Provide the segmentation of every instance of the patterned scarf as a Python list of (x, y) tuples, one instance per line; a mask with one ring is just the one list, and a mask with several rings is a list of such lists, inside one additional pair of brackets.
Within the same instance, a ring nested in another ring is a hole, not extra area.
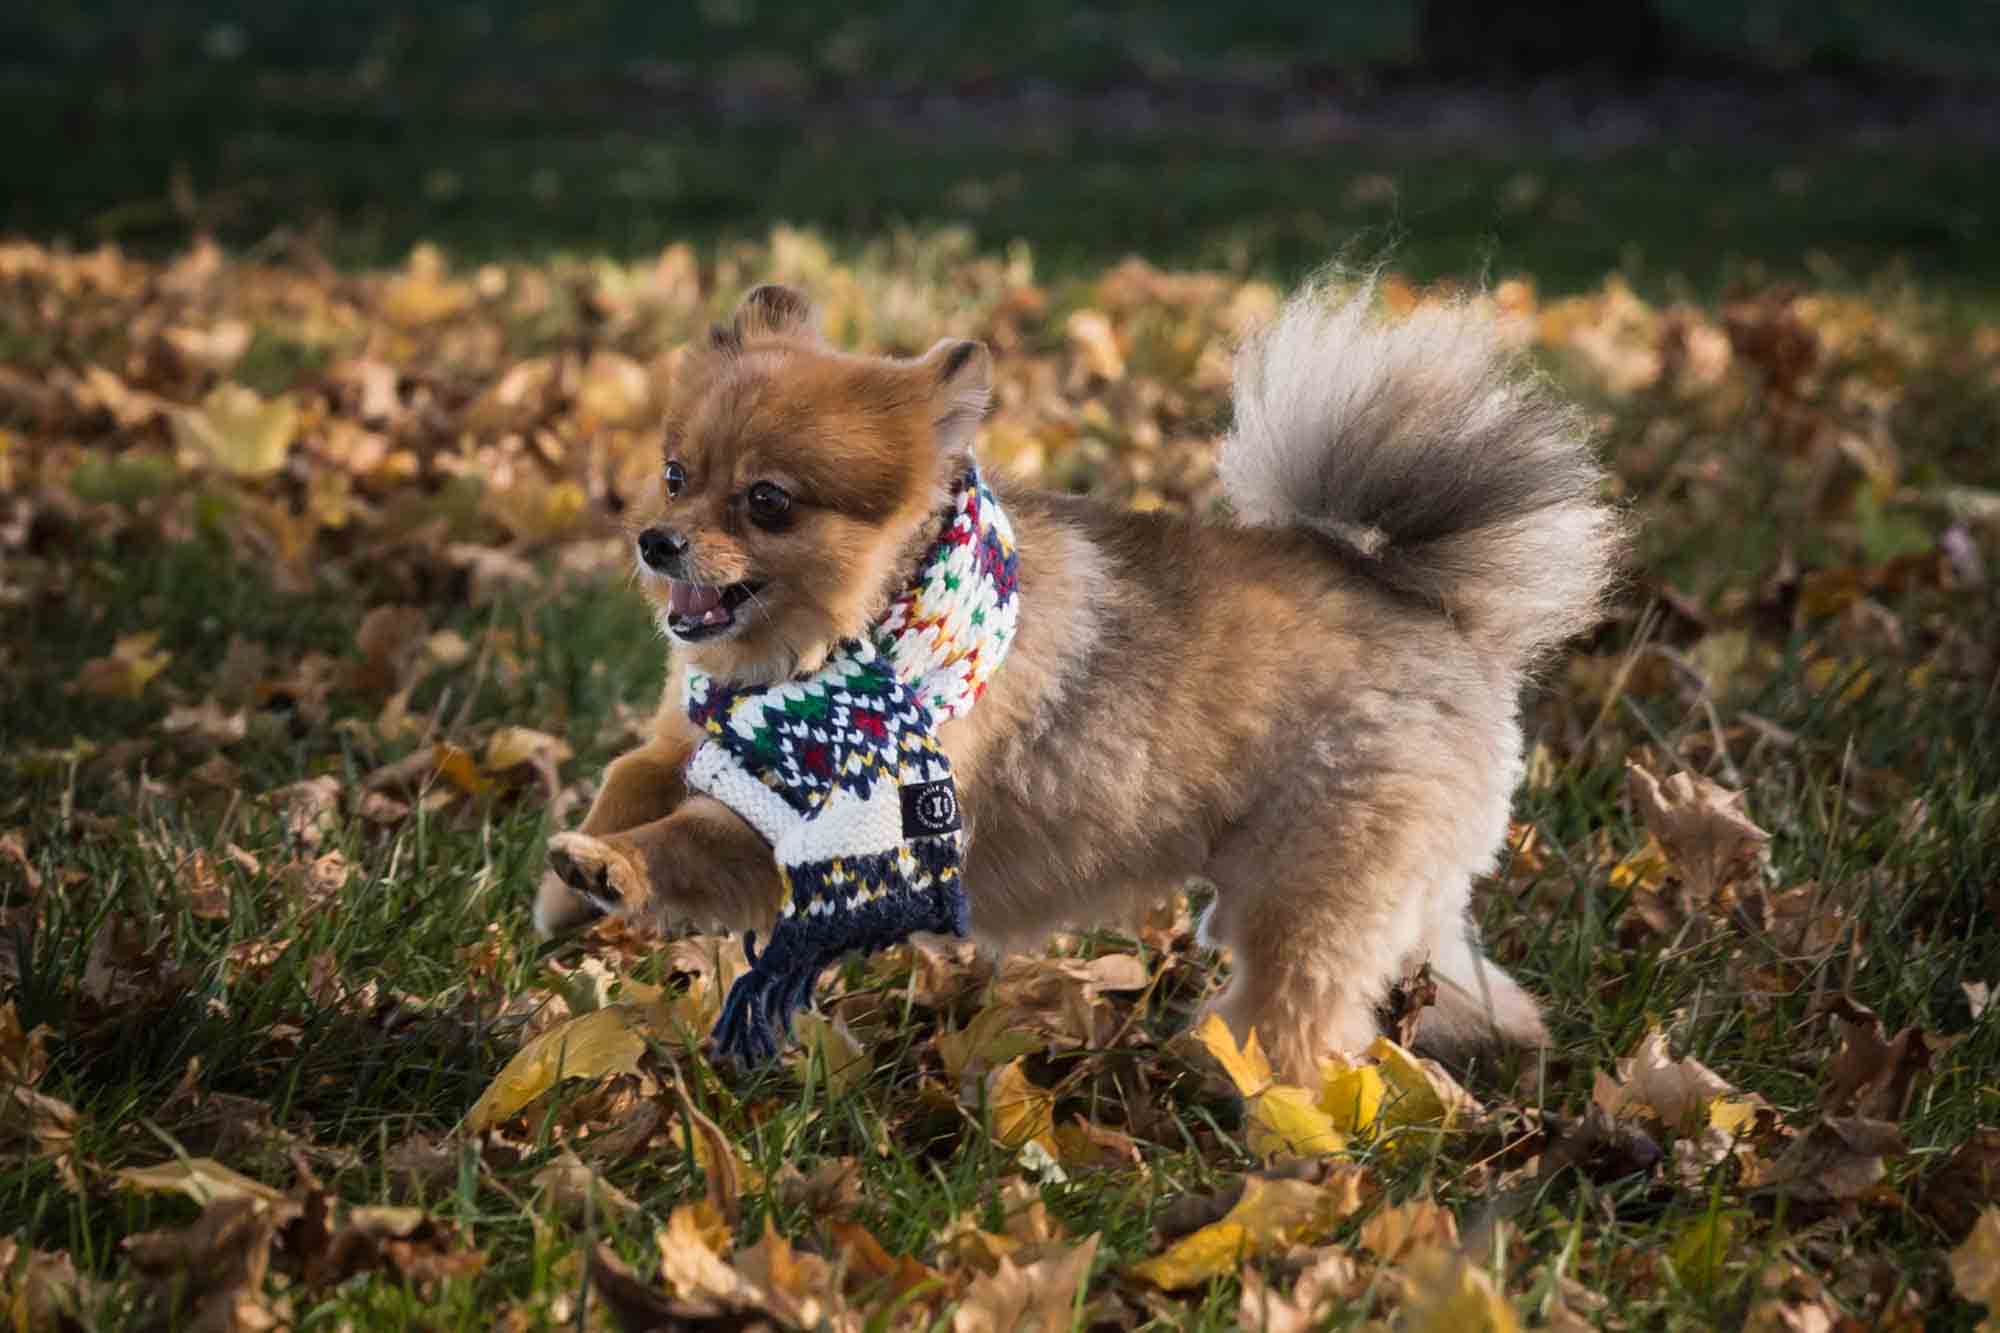
[(719, 1050), (751, 1065), (771, 1059), (824, 969), (849, 952), (883, 949), (919, 931), (965, 936), (970, 916), (960, 877), (962, 828), (950, 765), (936, 738), (937, 726), (970, 710), (1009, 649), (1018, 619), (1017, 556), (1008, 518), (974, 465), (955, 484), (939, 536), (911, 583), (863, 637), (842, 643), (821, 669), (769, 686), (737, 686), (688, 673), (687, 713), (709, 736), (689, 762), (687, 784), (729, 806), (772, 844), (784, 887), (777, 925), (760, 953), (752, 931), (744, 943), (751, 965), (726, 997), (713, 1037)]

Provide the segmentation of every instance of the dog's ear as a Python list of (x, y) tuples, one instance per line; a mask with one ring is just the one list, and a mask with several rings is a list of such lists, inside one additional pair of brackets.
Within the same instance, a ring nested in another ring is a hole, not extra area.
[(743, 299), (734, 316), (732, 330), (740, 344), (771, 337), (815, 336), (812, 306), (803, 294), (782, 285), (766, 284), (752, 289)]
[(949, 456), (969, 456), (976, 431), (988, 410), (991, 397), (991, 355), (984, 343), (973, 340), (946, 339), (936, 344), (917, 364), (930, 381), (933, 425), (940, 450)]

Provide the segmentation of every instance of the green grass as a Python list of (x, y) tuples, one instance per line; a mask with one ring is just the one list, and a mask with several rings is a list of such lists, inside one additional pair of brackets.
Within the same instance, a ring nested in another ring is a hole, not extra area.
[[(1545, 1062), (1505, 1060), (1468, 1071), (1467, 1085), (1496, 1111), (1486, 1127), (1395, 1157), (1364, 1152), (1390, 1200), (1436, 1198), (1467, 1234), (1504, 1241), (1508, 1296), (1532, 1316), (1549, 1288), (1534, 1266), (1564, 1263), (1631, 1328), (1729, 1328), (1743, 1321), (1768, 1263), (1794, 1261), (1853, 1299), (1871, 1273), (1936, 1308), (1936, 1327), (1969, 1327), (1967, 1307), (1947, 1308), (1946, 1234), (1922, 1198), (1945, 1155), (2000, 1116), (2000, 1021), (1973, 1019), (1961, 983), (2000, 978), (2000, 768), (1991, 583), (1879, 592), (1907, 635), (1902, 650), (1876, 648), (1837, 618), (1759, 609), (1784, 548), (1810, 570), (1887, 559), (1883, 523), (1935, 537), (1942, 520), (1908, 491), (1944, 483), (2000, 490), (2000, 466), (1982, 442), (2000, 404), (1986, 367), (1942, 356), (1909, 374), (1894, 421), (1907, 486), (1874, 508), (1808, 509), (1798, 463), (1765, 446), (1757, 401), (1719, 422), (1668, 396), (1609, 397), (1567, 369), (1607, 421), (1605, 446), (1644, 526), (1635, 595), (1584, 652), (1609, 661), (1637, 648), (1649, 591), (1669, 579), (1772, 652), (1773, 665), (1702, 692), (1635, 686), (1610, 702), (1558, 671), (1528, 713), (1557, 762), (1521, 792), (1516, 815), (1541, 836), (1543, 869), (1500, 875), (1480, 898), (1486, 938), (1548, 1007), (1557, 1043)], [(430, 549), (327, 538), (294, 587), (225, 539), (170, 520), (208, 481), (181, 476), (144, 437), (64, 478), (96, 510), (44, 509), (55, 529), (4, 572), (23, 593), (0, 610), (0, 831), (17, 828), (45, 887), (31, 905), (17, 871), (0, 859), (14, 968), (5, 986), (25, 1028), (49, 1027), (51, 1068), (38, 1087), (82, 1112), (68, 1184), (58, 1159), (19, 1150), (0, 1156), (0, 1231), (41, 1250), (64, 1250), (94, 1279), (100, 1326), (121, 1326), (139, 1298), (120, 1241), (195, 1217), (192, 1203), (118, 1190), (111, 1172), (204, 1150), (202, 1118), (174, 1090), (253, 1097), (348, 1202), (414, 1201), (459, 1227), (489, 1259), (482, 1273), (424, 1288), (375, 1271), (313, 1298), (292, 1288), (302, 1326), (488, 1328), (510, 1307), (533, 1327), (553, 1326), (595, 1234), (644, 1275), (657, 1267), (654, 1231), (704, 1184), (688, 1144), (656, 1145), (608, 1170), (636, 1213), (556, 1221), (532, 1185), (592, 1084), (566, 1085), (532, 1107), (523, 1134), (500, 1151), (452, 1140), (456, 1168), (414, 1187), (389, 1168), (397, 1144), (449, 1134), (519, 1040), (509, 999), (550, 984), (546, 959), (575, 960), (582, 945), (540, 946), (526, 920), (549, 824), (538, 801), (512, 796), (382, 828), (350, 817), (321, 844), (353, 865), (337, 905), (311, 909), (269, 871), (295, 856), (277, 819), (248, 796), (324, 772), (351, 788), (394, 753), (369, 735), (381, 698), (336, 687), (324, 717), (269, 707), (228, 755), (243, 773), (232, 789), (204, 790), (156, 730), (165, 703), (205, 697), (234, 635), (269, 646), (280, 665), (315, 652), (350, 663), (362, 614), (386, 602), (412, 603), (474, 645), (505, 644), (512, 660), (440, 670), (410, 698), (467, 737), (507, 722), (559, 732), (578, 750), (563, 778), (594, 777), (656, 698), (664, 670), (644, 606), (613, 574), (557, 574), (478, 606)], [(1899, 1126), (1911, 1153), (1888, 1162), (1887, 1197), (1850, 1210), (1799, 1211), (1739, 1191), (1726, 1168), (1681, 1187), (1659, 1172), (1595, 1169), (1498, 1180), (1529, 1111), (1582, 1112), (1595, 1080), (1655, 1026), (1801, 1132), (1812, 1124), (1833, 1041), (1820, 1004), (1843, 991), (1884, 1021), (1946, 1038)], [(837, 1092), (819, 1068), (726, 1080), (683, 1052), (660, 1050), (763, 1180), (850, 1156), (862, 1181), (856, 1216), (892, 1253), (925, 1256), (955, 1217), (1001, 1227), (1001, 1184), (1022, 1170), (974, 1114), (925, 1102), (929, 1036), (977, 1007), (971, 995), (941, 1009), (907, 1003), (873, 1040), (867, 1077)], [(1791, 737), (1784, 745), (1730, 744), (1753, 815), (1773, 833), (1772, 888), (1817, 884), (1847, 911), (1848, 946), (1801, 965), (1759, 999), (1733, 988), (1770, 941), (1716, 914), (1669, 936), (1640, 932), (1605, 863), (1645, 840), (1622, 794), (1627, 756), (1699, 755), (1712, 727), (1708, 703), (1727, 727), (1752, 714)], [(1059, 1112), (1137, 1125), (1146, 1172), (1078, 1170), (1038, 1194), (1072, 1236), (1102, 1236), (1095, 1292), (1124, 1291), (1118, 1270), (1158, 1252), (1162, 1210), (1254, 1170), (1241, 1110), (1172, 1039), (1202, 997), (1210, 966), (1183, 948), (1158, 962), (1169, 979), (1134, 1017), (1144, 1040), (1132, 1052), (1035, 1061), (1042, 1087), (1081, 1069)], [(81, 665), (145, 629), (173, 659), (140, 700), (109, 701), (70, 690)], [(1718, 1209), (1747, 1219), (1712, 1284), (1689, 1283), (1645, 1263)], [(233, 841), (267, 869), (218, 865), (233, 889), (227, 920), (191, 915), (186, 867), (154, 848), (217, 849)], [(747, 1190), (736, 1239), (752, 1244), (766, 1224), (812, 1247), (822, 1220), (771, 1184)], [(324, 357), (261, 335), (240, 375), (270, 390), (313, 384)], [(1157, 1315), (1153, 1327), (1235, 1328), (1238, 1284), (1228, 1276)], [(138, 990), (93, 997), (91, 961), (114, 917), (135, 929), (144, 964), (115, 970)], [(851, 962), (844, 989), (906, 993), (909, 965)], [(294, 1183), (285, 1148), (264, 1145), (233, 1164), (282, 1189)], [(416, 486), (412, 514), (464, 519), (462, 493)], [(384, 997), (367, 1012), (314, 995), (326, 974)], [(230, 964), (231, 947), (279, 940), (288, 947), (263, 967)], [(1978, 316), (1955, 306), (1907, 317), (1933, 333)], [(1700, 633), (1672, 623), (1650, 639), (1691, 652)], [(565, 326), (514, 331), (527, 347), (561, 346)], [(662, 955), (637, 962), (637, 980), (672, 984)], [(1695, 482), (1703, 458), (1728, 460), (1727, 485)], [(469, 965), (492, 925), (502, 946), (484, 972)], [(1370, 1314), (1363, 1300), (1330, 1322), (1348, 1328)], [(1135, 948), (1107, 935), (1081, 949)], [(1814, 660), (1847, 659), (1828, 680)], [(1927, 679), (1905, 672), (1940, 653)], [(1853, 667), (1875, 676), (1852, 696)]]

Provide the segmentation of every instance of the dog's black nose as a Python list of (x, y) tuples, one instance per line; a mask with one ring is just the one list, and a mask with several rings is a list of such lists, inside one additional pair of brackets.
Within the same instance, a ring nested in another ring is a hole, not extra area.
[(664, 575), (677, 572), (690, 546), (687, 538), (674, 529), (656, 526), (643, 529), (637, 539), (640, 558), (647, 567)]

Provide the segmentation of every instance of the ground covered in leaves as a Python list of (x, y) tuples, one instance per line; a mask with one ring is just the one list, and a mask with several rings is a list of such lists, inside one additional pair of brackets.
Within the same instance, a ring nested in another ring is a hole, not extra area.
[[(683, 345), (757, 279), (813, 290), (839, 342), (907, 353), (945, 334), (983, 336), (998, 352), (998, 406), (981, 445), (992, 466), (1141, 508), (1208, 510), (1231, 346), (1278, 298), (1262, 283), (1126, 264), (1042, 285), (1025, 250), (983, 257), (944, 237), (836, 255), (812, 236), (779, 231), (764, 244), (640, 262), (458, 268), (432, 250), (378, 274), (193, 249), (168, 263), (0, 245), (0, 1266), (15, 1327), (1191, 1328), (1971, 1327), (2000, 1301), (2000, 908), (1999, 327), (1917, 290), (1745, 290), (1710, 308), (1652, 306), (1618, 281), (1558, 302), (1506, 280), (1483, 299), (1589, 408), (1643, 537), (1621, 611), (1528, 701), (1534, 748), (1509, 856), (1478, 898), (1493, 951), (1546, 1000), (1557, 1045), (1545, 1054), (1444, 1071), (1389, 1038), (1296, 1088), (1192, 1015), (1227, 967), (1193, 945), (1188, 901), (1165, 904), (1133, 932), (1059, 939), (1045, 956), (993, 960), (920, 944), (843, 966), (781, 1066), (747, 1079), (710, 1068), (697, 1046), (742, 955), (726, 938), (647, 939), (612, 926), (543, 946), (526, 919), (546, 833), (579, 817), (605, 760), (639, 736), (663, 675), (662, 652), (629, 580), (617, 516), (658, 471), (650, 426)], [(1402, 988), (1399, 1034), (1426, 1000), (1421, 974)], [(1426, 295), (1389, 277), (1392, 309)]]

